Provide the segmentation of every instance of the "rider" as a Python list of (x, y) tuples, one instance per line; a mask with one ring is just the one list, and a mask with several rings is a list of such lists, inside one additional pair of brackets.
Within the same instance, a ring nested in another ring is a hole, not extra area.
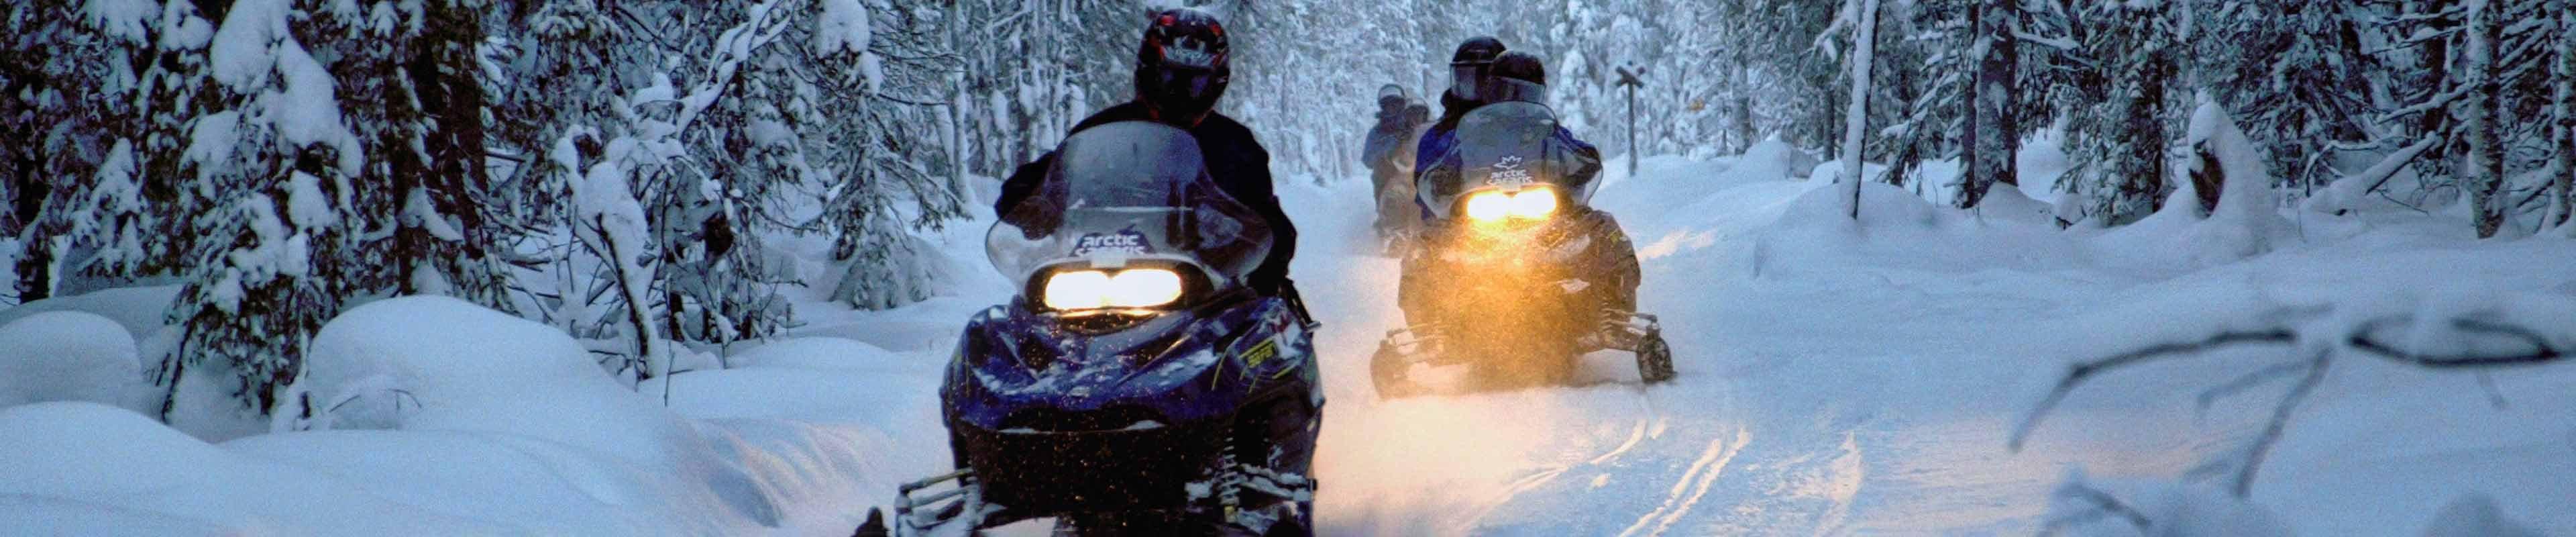
[[(1590, 243), (1601, 253), (1589, 258), (1585, 273), (1606, 279), (1608, 284), (1594, 287), (1601, 290), (1601, 303), (1605, 308), (1622, 312), (1635, 312), (1635, 290), (1641, 278), (1632, 242), (1609, 214), (1577, 203), (1565, 213), (1582, 231), (1595, 237)], [(1475, 69), (1482, 75), (1456, 83), (1472, 87), (1477, 106), (1493, 103), (1517, 101), (1546, 104), (1546, 79), (1542, 59), (1524, 52), (1503, 52)], [(1455, 127), (1462, 110), (1442, 120), (1452, 130), (1444, 130), (1439, 126), (1425, 136), (1417, 178), (1418, 182), (1439, 174), (1459, 174)], [(1558, 146), (1570, 148), (1579, 168), (1571, 173), (1587, 176), (1597, 175), (1601, 169), (1599, 151), (1559, 124), (1552, 137)], [(1419, 293), (1429, 291), (1415, 282), (1421, 278), (1407, 277), (1399, 282), (1399, 305), (1411, 313)], [(1408, 256), (1405, 269), (1409, 275), (1418, 269), (1420, 262)], [(1460, 55), (1465, 57), (1466, 45), (1462, 45)], [(1460, 76), (1465, 78), (1467, 69), (1461, 69)], [(1440, 152), (1429, 152), (1437, 144)], [(1425, 219), (1431, 214), (1425, 206)]]
[[(1440, 96), (1442, 115), (1420, 138), (1415, 153), (1418, 159), (1435, 159), (1448, 153), (1456, 144), (1455, 130), (1459, 119), (1472, 110), (1485, 104), (1476, 91), (1492, 62), (1507, 50), (1502, 42), (1491, 36), (1480, 36), (1463, 41), (1453, 53), (1451, 64), (1453, 78), (1451, 87)], [(1420, 176), (1430, 167), (1418, 165), (1414, 173), (1418, 184)], [(1421, 212), (1423, 218), (1429, 218), (1431, 213), (1425, 207)]]
[[(1268, 154), (1248, 127), (1213, 110), (1231, 78), (1227, 32), (1214, 15), (1196, 8), (1174, 8), (1155, 13), (1145, 30), (1134, 75), (1135, 99), (1103, 110), (1077, 123), (1072, 132), (1121, 121), (1157, 121), (1185, 130), (1193, 136), (1201, 148), (1208, 174), (1227, 194), (1258, 212), (1271, 228), (1273, 239), (1267, 258), (1248, 276), (1247, 287), (1264, 295), (1296, 299), (1293, 282), (1286, 277), (1298, 234), (1274, 194)], [(1051, 152), (1017, 169), (1004, 183), (995, 204), (996, 213), (1005, 214), (1036, 191), (1056, 156)]]
[(1401, 85), (1388, 84), (1379, 91), (1379, 110), (1376, 123), (1364, 140), (1361, 162), (1369, 168), (1378, 210), (1375, 228), (1386, 238), (1409, 231), (1409, 225), (1416, 219), (1409, 212), (1413, 190), (1411, 186), (1415, 166), (1414, 141), (1424, 119), (1412, 114), (1417, 108), (1406, 95)]

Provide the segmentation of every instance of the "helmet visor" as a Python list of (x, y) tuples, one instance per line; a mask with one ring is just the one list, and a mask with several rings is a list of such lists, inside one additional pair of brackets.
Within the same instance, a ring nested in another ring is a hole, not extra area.
[(1221, 88), (1214, 71), (1167, 67), (1151, 70), (1146, 77), (1147, 97), (1159, 108), (1188, 115), (1211, 110)]
[(1459, 98), (1471, 101), (1479, 100), (1478, 88), (1481, 82), (1483, 72), (1488, 64), (1484, 63), (1464, 62), (1451, 64), (1453, 78), (1450, 90)]

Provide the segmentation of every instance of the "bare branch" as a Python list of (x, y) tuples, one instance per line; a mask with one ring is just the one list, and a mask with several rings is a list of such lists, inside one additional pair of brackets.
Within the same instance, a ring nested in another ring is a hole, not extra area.
[(2276, 406), (2273, 414), (2261, 436), (2250, 446), (2236, 475), (2232, 488), (2234, 495), (2242, 499), (2249, 495), (2252, 482), (2260, 466), (2282, 435), (2296, 407), (2307, 398), (2324, 378), (2331, 354), (2331, 350), (2320, 350), (2307, 364), (2307, 373)]
[(2105, 491), (2078, 483), (2070, 483), (2059, 487), (2057, 496), (2086, 501), (2098, 508), (2090, 517), (2066, 517), (2049, 521), (2042, 534), (2059, 534), (2070, 523), (2108, 515), (2120, 516), (2143, 534), (2153, 534), (2153, 521), (2139, 511)]
[(2296, 341), (2296, 334), (2288, 330), (2276, 328), (2271, 330), (2248, 332), (2223, 332), (2198, 342), (2186, 343), (2165, 343), (2095, 361), (2076, 364), (2043, 401), (2021, 422), (2012, 435), (2009, 444), (2011, 450), (2018, 452), (2027, 438), (2049, 411), (2066, 398), (2078, 384), (2103, 371), (2149, 360), (2201, 352), (2229, 345), (2259, 343), (2289, 344)]
[(2459, 331), (2507, 336), (2523, 340), (2534, 349), (2529, 353), (2488, 355), (2467, 353), (2452, 355), (2428, 355), (2402, 349), (2374, 338), (2372, 334), (2386, 324), (2406, 320), (2399, 317), (2367, 322), (2349, 338), (2348, 344), (2354, 348), (2390, 360), (2422, 367), (2439, 369), (2458, 368), (2481, 368), (2530, 365), (2557, 361), (2564, 358), (2564, 353), (2551, 345), (2546, 337), (2527, 328), (2473, 319), (2454, 319), (2451, 325)]
[(2276, 364), (2247, 373), (2225, 384), (2204, 391), (2197, 397), (2195, 414), (2205, 414), (2217, 399), (2229, 397), (2267, 382), (2284, 377), (2310, 366), (2309, 362), (2293, 361)]

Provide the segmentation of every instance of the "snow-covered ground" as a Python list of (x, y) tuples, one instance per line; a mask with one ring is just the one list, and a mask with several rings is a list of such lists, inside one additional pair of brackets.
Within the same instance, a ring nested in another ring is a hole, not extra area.
[[(2014, 453), (2007, 438), (2072, 362), (2275, 319), (2321, 327), (2356, 314), (2455, 311), (2472, 304), (2514, 303), (2545, 313), (2576, 299), (2576, 240), (2473, 240), (2461, 218), (2383, 211), (2344, 218), (2302, 213), (2259, 237), (2233, 236), (2179, 213), (2108, 231), (2062, 231), (2039, 216), (2044, 204), (2001, 202), (1981, 215), (1933, 207), (1908, 193), (1874, 186), (1863, 195), (1864, 225), (1835, 221), (1824, 185), (1834, 174), (1775, 145), (1714, 161), (1650, 158), (1636, 178), (1613, 173), (1595, 205), (1616, 213), (1644, 252), (1643, 308), (1664, 320), (1681, 376), (1666, 386), (1639, 387), (1624, 354), (1593, 355), (1584, 386), (1376, 401), (1364, 365), (1379, 336), (1396, 325), (1394, 261), (1369, 255), (1365, 181), (1283, 184), (1280, 194), (1305, 235), (1293, 273), (1326, 326), (1318, 336), (1329, 400), (1319, 456), (1319, 519), (1324, 535), (1658, 535), (2032, 532), (2052, 519), (2052, 494), (2070, 481), (2115, 494), (2165, 527), (2236, 535), (2274, 525), (2304, 535), (2420, 535), (2436, 522), (2477, 535), (2511, 523), (2552, 535), (2576, 531), (2576, 364), (2509, 370), (2488, 377), (2340, 358), (2261, 470), (2247, 505), (2186, 476), (2258, 431), (2287, 382), (2268, 384), (2197, 407), (2202, 390), (2303, 355), (2286, 346), (2246, 346), (2109, 373), (2081, 387)], [(863, 312), (823, 303), (830, 281), (802, 293), (795, 337), (726, 350), (727, 369), (684, 372), (629, 392), (594, 371), (577, 345), (538, 326), (437, 298), (382, 301), (344, 316), (318, 337), (307, 394), (333, 403), (330, 415), (281, 425), (308, 430), (205, 442), (118, 407), (147, 410), (116, 389), (26, 389), (26, 375), (132, 367), (134, 349), (111, 336), (151, 337), (152, 292), (70, 298), (0, 311), (0, 390), (0, 400), (77, 399), (0, 408), (0, 533), (247, 533), (844, 534), (902, 481), (944, 472), (949, 462), (935, 412), (938, 371), (967, 316), (1011, 291), (982, 264), (980, 221), (940, 234), (961, 274), (942, 297), (889, 312)], [(2564, 343), (2576, 319), (2540, 319)], [(2044, 179), (2031, 179), (2027, 198), (2050, 199)], [(2098, 520), (2079, 529), (2128, 531)], [(2270, 251), (2246, 258), (2248, 240)]]

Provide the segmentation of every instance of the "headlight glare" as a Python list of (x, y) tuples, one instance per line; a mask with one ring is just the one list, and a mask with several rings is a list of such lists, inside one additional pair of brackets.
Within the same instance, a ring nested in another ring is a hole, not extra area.
[(1512, 216), (1521, 218), (1534, 219), (1547, 217), (1558, 209), (1559, 202), (1558, 197), (1552, 189), (1536, 188), (1521, 191), (1511, 196), (1510, 212)]
[(1511, 205), (1511, 196), (1501, 192), (1488, 191), (1470, 194), (1465, 203), (1466, 212), (1470, 219), (1480, 221), (1498, 221), (1508, 216)]
[(1184, 281), (1176, 271), (1160, 268), (1134, 268), (1111, 273), (1097, 270), (1082, 270), (1058, 272), (1050, 275), (1043, 287), (1043, 301), (1047, 307), (1056, 310), (1084, 310), (1110, 308), (1147, 308), (1166, 305), (1179, 300), (1184, 292)]

